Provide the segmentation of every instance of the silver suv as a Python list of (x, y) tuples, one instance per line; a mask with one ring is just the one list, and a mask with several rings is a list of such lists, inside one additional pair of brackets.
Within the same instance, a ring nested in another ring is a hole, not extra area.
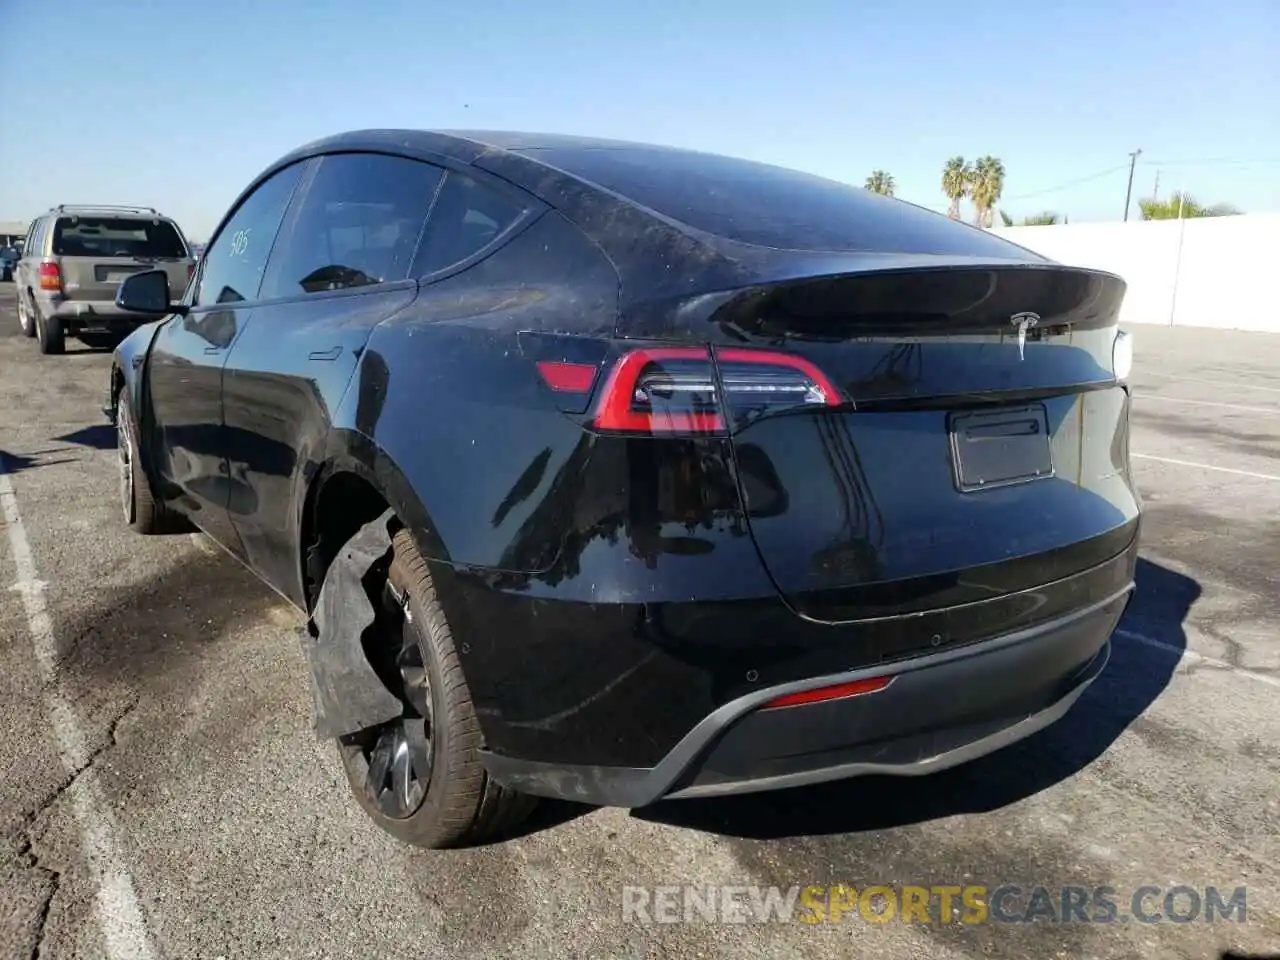
[(196, 265), (191, 250), (176, 222), (152, 208), (109, 206), (60, 205), (32, 221), (14, 276), (18, 297), (18, 319), (25, 335), (38, 338), (42, 354), (63, 353), (68, 334), (94, 346), (110, 346), (140, 324), (155, 318), (124, 311), (115, 305), (116, 288), (123, 279), (136, 272), (162, 268), (168, 275), (171, 289), (184, 290)]

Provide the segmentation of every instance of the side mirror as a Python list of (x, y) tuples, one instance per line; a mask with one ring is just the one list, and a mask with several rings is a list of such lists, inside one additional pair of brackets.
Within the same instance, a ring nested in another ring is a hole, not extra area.
[(185, 313), (185, 307), (171, 303), (168, 275), (162, 270), (148, 270), (130, 276), (120, 283), (116, 293), (115, 303), (117, 307), (131, 312), (159, 316), (174, 313)]

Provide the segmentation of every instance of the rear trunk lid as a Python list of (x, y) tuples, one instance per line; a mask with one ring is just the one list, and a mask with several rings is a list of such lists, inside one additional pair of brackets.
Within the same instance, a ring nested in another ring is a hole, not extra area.
[[(1137, 531), (1138, 501), (1128, 474), (1128, 395), (1112, 367), (1124, 282), (1111, 275), (1057, 266), (1012, 264), (899, 270), (779, 281), (736, 292), (716, 310), (711, 328), (723, 396), (730, 406), (732, 441), (750, 530), (772, 579), (795, 611), (818, 621), (839, 622), (923, 611), (1032, 589), (1102, 563), (1126, 549)], [(734, 401), (735, 361), (744, 345), (800, 357), (826, 377), (839, 396), (825, 404)]]
[(173, 223), (163, 218), (148, 218), (81, 215), (61, 217), (56, 224), (52, 244), (52, 255), (57, 258), (63, 278), (64, 292), (73, 300), (113, 302), (119, 284), (131, 274), (152, 269), (165, 270), (175, 298), (185, 289), (193, 261), (186, 243)]

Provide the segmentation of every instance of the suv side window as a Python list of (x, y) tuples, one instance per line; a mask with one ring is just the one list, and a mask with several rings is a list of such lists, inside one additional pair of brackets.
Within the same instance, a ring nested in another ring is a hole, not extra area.
[(519, 218), (525, 209), (513, 200), (478, 183), (470, 177), (451, 171), (447, 175), (435, 205), (432, 209), (422, 243), (414, 264), (414, 276), (423, 277), (461, 262), (487, 246)]
[(292, 209), (270, 262), (262, 299), (272, 299), (405, 280), (429, 208), (444, 174), (440, 168), (420, 161), (372, 153), (352, 153), (323, 156), (302, 200)]
[(268, 258), (280, 225), (303, 170), (305, 163), (299, 162), (280, 170), (265, 181), (242, 203), (223, 226), (217, 237), (205, 252), (195, 304), (199, 306), (256, 299)]
[(39, 258), (43, 257), (43, 238), (45, 218), (41, 217), (36, 220), (34, 224), (32, 233), (24, 247), (24, 256)]

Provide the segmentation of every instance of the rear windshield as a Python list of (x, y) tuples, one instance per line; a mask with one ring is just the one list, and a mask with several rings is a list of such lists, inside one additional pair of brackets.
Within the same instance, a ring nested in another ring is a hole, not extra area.
[(186, 258), (188, 254), (184, 241), (172, 222), (127, 218), (76, 217), (59, 219), (55, 227), (52, 248), (53, 255), (64, 256), (161, 258)]
[(631, 146), (588, 149), (533, 148), (527, 151), (532, 157), (617, 193), (668, 218), (713, 235), (760, 246), (805, 251), (868, 251), (1023, 258), (1028, 252), (1005, 241), (908, 203), (886, 201), (859, 187), (761, 163), (683, 150)]

